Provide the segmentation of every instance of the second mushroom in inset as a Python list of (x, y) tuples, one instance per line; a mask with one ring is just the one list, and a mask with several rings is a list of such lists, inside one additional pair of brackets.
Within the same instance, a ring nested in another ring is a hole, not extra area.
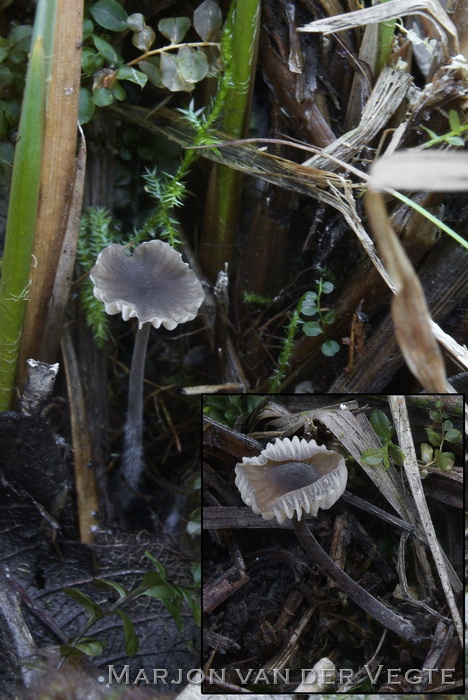
[(243, 501), (266, 520), (276, 519), (280, 524), (289, 519), (300, 542), (316, 564), (356, 603), (381, 624), (406, 639), (417, 639), (416, 629), (412, 623), (383, 604), (352, 579), (329, 557), (315, 538), (304, 517), (304, 513), (316, 517), (319, 509), (329, 509), (342, 495), (345, 490), (348, 476), (344, 458), (337, 452), (316, 444), (313, 439), (309, 442), (294, 435), (293, 439), (283, 438), (267, 444), (258, 457), (245, 457), (235, 466), (236, 476), (235, 482)]

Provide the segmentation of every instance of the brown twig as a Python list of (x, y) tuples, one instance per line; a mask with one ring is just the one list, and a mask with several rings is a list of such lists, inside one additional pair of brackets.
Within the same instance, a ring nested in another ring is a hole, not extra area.
[(388, 608), (352, 579), (327, 555), (313, 535), (304, 519), (298, 520), (296, 514), (292, 521), (296, 535), (304, 548), (322, 570), (328, 576), (358, 605), (382, 625), (404, 638), (413, 640), (419, 635), (413, 624)]

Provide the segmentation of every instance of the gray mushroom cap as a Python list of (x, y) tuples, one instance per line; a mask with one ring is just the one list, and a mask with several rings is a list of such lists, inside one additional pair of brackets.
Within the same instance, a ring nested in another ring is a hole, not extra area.
[(149, 321), (156, 329), (162, 325), (170, 331), (178, 325), (194, 319), (204, 298), (202, 286), (193, 270), (182, 259), (181, 255), (168, 244), (159, 239), (142, 243), (135, 248), (131, 256), (124, 245), (112, 244), (101, 251), (90, 273), (90, 277), (94, 285), (94, 295), (104, 303), (106, 312), (111, 315), (121, 313), (124, 321), (136, 316), (140, 328)]
[(258, 457), (245, 457), (235, 468), (236, 476), (235, 481), (243, 501), (257, 514), (268, 520), (276, 518), (280, 524), (287, 518), (292, 518), (295, 512), (300, 521), (303, 510), (315, 517), (319, 509), (328, 509), (340, 498), (346, 487), (348, 473), (344, 459), (339, 453), (317, 444), (314, 440), (308, 441), (295, 436), (291, 438), (277, 439), (272, 443), (268, 443)]

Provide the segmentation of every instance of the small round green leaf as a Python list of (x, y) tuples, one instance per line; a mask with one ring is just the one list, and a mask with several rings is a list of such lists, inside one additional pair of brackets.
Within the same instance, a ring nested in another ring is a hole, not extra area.
[(162, 35), (174, 44), (177, 44), (182, 42), (187, 32), (191, 25), (191, 20), (187, 17), (172, 17), (160, 20), (158, 24), (158, 28)]
[(142, 88), (145, 86), (148, 79), (147, 75), (143, 73), (143, 72), (132, 67), (131, 66), (123, 65), (117, 71), (116, 75), (118, 79), (126, 80), (130, 82), (134, 83), (138, 85)]
[(126, 98), (126, 94), (125, 90), (122, 85), (118, 82), (115, 82), (110, 89), (110, 91), (115, 98), (120, 101), (124, 100)]
[(433, 459), (433, 448), (429, 445), (427, 443), (423, 443), (420, 445), (421, 453), (421, 457), (422, 461), (426, 464), (429, 464)]
[(374, 466), (378, 464), (383, 461), (383, 452), (382, 448), (370, 448), (364, 451), (363, 450), (361, 457), (364, 462), (370, 466)]
[(189, 92), (194, 89), (194, 84), (184, 80), (180, 74), (176, 58), (168, 53), (162, 53), (160, 58), (161, 78), (164, 85), (166, 87), (172, 92), (185, 91)]
[(182, 46), (177, 53), (177, 65), (182, 79), (190, 83), (195, 83), (199, 82), (205, 78), (208, 72), (208, 62), (206, 56), (203, 51), (199, 51), (187, 46)]
[(157, 87), (160, 88), (166, 87), (162, 81), (160, 65), (160, 56), (155, 56), (153, 57), (149, 57), (148, 59), (140, 61), (138, 65), (142, 72), (148, 77), (149, 81)]
[(329, 357), (333, 356), (338, 353), (340, 349), (340, 345), (335, 341), (331, 340), (323, 343), (321, 349), (322, 354)]
[(308, 291), (304, 296), (304, 298), (303, 303), (308, 304), (313, 304), (317, 301), (318, 296), (316, 292)]
[(121, 4), (115, 0), (98, 0), (97, 2), (90, 6), (89, 10), (94, 20), (101, 26), (108, 30), (118, 32), (125, 31), (127, 28), (127, 14)]
[(426, 433), (428, 437), (430, 443), (434, 446), (439, 446), (441, 443), (441, 437), (439, 433), (438, 433), (433, 429), (429, 427), (430, 428), (425, 428)]
[(326, 281), (322, 283), (322, 292), (323, 294), (327, 294), (331, 293), (334, 289), (334, 284), (328, 281)]
[(79, 120), (80, 124), (84, 124), (90, 121), (95, 113), (95, 109), (96, 105), (93, 101), (90, 90), (84, 87), (80, 88), (79, 103)]
[(149, 25), (144, 25), (142, 29), (139, 31), (134, 32), (132, 40), (133, 45), (137, 48), (142, 51), (149, 51), (151, 47), (154, 43), (156, 37), (153, 29)]
[(82, 51), (81, 63), (84, 73), (88, 75), (92, 75), (98, 71), (104, 66), (105, 60), (103, 56), (97, 53), (91, 49), (85, 46)]
[(10, 43), (6, 38), (0, 37), (0, 62), (3, 62), (8, 55), (10, 47)]
[(10, 43), (10, 47), (8, 57), (10, 64), (20, 65), (27, 59), (27, 55), (30, 49), (31, 42), (32, 26), (30, 25), (23, 25), (22, 24), (14, 26), (8, 37), (8, 42)]
[(337, 317), (337, 311), (334, 309), (332, 309), (328, 311), (323, 315), (323, 323), (327, 324), (331, 324), (335, 322)]
[(90, 37), (94, 30), (94, 26), (93, 22), (89, 19), (85, 19), (83, 23), (83, 41), (84, 41)]
[(372, 427), (377, 435), (382, 441), (382, 442), (386, 442), (392, 438), (393, 433), (394, 429), (392, 424), (384, 412), (376, 409), (370, 414), (369, 421)]
[(390, 456), (395, 464), (399, 466), (403, 466), (405, 456), (403, 452), (399, 446), (392, 443), (388, 444), (388, 451)]
[(301, 307), (301, 312), (303, 315), (312, 316), (316, 314), (318, 310), (316, 305), (314, 305), (310, 303), (303, 302), (302, 306)]
[(101, 37), (97, 35), (93, 35), (92, 39), (95, 46), (100, 55), (105, 59), (110, 66), (116, 66), (122, 63), (124, 61), (115, 50), (112, 45)]
[(112, 93), (107, 89), (103, 87), (100, 87), (93, 91), (92, 95), (92, 99), (95, 105), (99, 107), (109, 106), (114, 101), (114, 97)]
[(303, 330), (305, 334), (306, 335), (312, 337), (316, 336), (322, 333), (323, 333), (323, 331), (319, 323), (314, 321), (310, 321), (312, 322), (308, 322), (303, 325)]
[(447, 441), (451, 443), (457, 443), (461, 441), (462, 439), (462, 434), (459, 430), (455, 429), (449, 429), (443, 438)]
[(455, 454), (448, 452), (443, 452), (439, 450), (435, 450), (434, 456), (434, 460), (437, 467), (442, 470), (450, 469), (454, 465), (455, 459)]
[(137, 32), (143, 30), (145, 26), (145, 19), (143, 14), (139, 13), (133, 13), (127, 17), (127, 22), (128, 28), (132, 31)]
[(196, 9), (194, 13), (194, 26), (197, 32), (203, 41), (218, 41), (222, 24), (222, 13), (217, 3), (212, 0), (204, 0)]

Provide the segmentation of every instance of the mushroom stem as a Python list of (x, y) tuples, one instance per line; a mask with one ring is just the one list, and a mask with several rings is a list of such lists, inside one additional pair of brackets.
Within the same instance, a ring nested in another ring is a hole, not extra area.
[(143, 387), (145, 358), (151, 326), (150, 321), (142, 325), (137, 331), (132, 360), (129, 383), (128, 404), (128, 410), (124, 433), (123, 466), (123, 473), (127, 482), (133, 489), (137, 489), (140, 477), (143, 470), (143, 446), (142, 442), (143, 426)]
[(404, 638), (414, 640), (418, 635), (417, 631), (413, 624), (388, 608), (352, 579), (327, 555), (310, 530), (304, 518), (299, 521), (296, 514), (292, 520), (294, 530), (301, 544), (321, 570), (335, 582), (353, 601), (382, 625)]

